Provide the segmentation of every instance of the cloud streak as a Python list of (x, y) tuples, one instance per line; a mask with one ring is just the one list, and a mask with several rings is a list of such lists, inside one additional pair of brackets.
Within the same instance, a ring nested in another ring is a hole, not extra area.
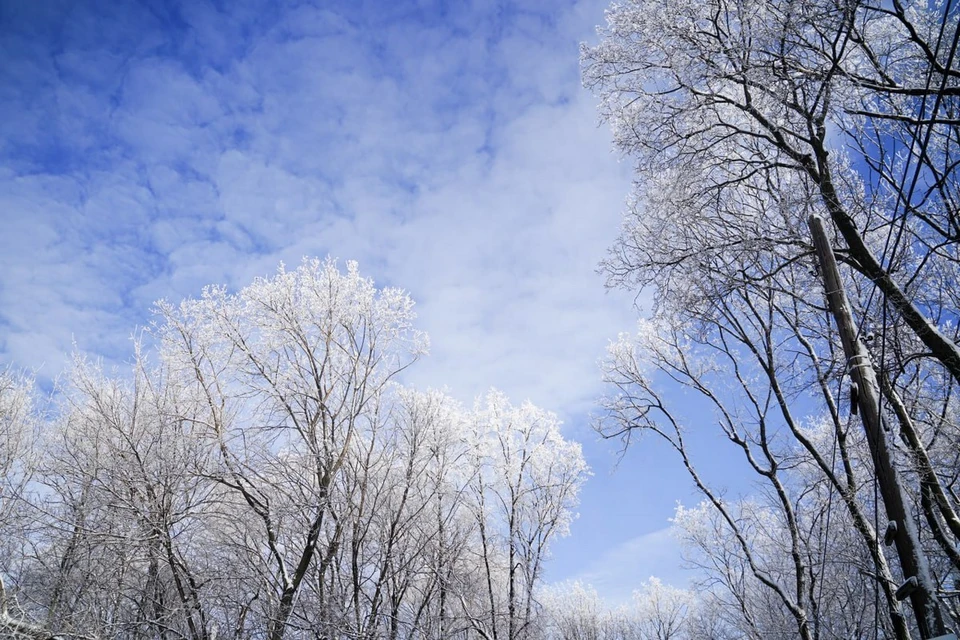
[[(608, 133), (598, 128), (593, 98), (579, 87), (577, 47), (601, 20), (605, 0), (511, 4), (496, 2), (304, 3), (250, 2), (172, 2), (148, 9), (144, 3), (112, 2), (108, 12), (89, 2), (23, 3), (5, 9), (0, 44), (5, 62), (0, 85), (0, 356), (8, 363), (40, 369), (41, 380), (57, 376), (74, 347), (116, 364), (130, 357), (130, 336), (145, 323), (154, 300), (197, 296), (207, 283), (238, 287), (311, 255), (355, 259), (378, 284), (405, 287), (417, 301), (421, 327), (431, 334), (432, 354), (411, 371), (408, 380), (422, 387), (444, 387), (467, 403), (491, 385), (560, 413), (572, 434), (586, 435), (586, 416), (601, 389), (596, 363), (609, 339), (632, 325), (631, 296), (605, 292), (595, 267), (615, 237), (631, 171), (611, 154)], [(636, 522), (619, 514), (613, 492), (578, 527), (608, 527), (604, 540), (616, 545), (629, 538)], [(589, 564), (602, 581), (601, 548), (564, 548), (560, 572), (573, 574)], [(607, 482), (607, 459), (592, 445), (598, 483)]]
[(604, 601), (612, 606), (629, 604), (634, 591), (639, 590), (648, 578), (657, 576), (662, 582), (685, 589), (697, 572), (684, 568), (680, 545), (671, 527), (665, 527), (638, 536), (632, 537), (609, 549), (592, 560), (584, 570), (570, 578), (593, 586)]
[[(621, 300), (606, 300), (593, 268), (614, 233), (626, 177), (610, 158), (606, 136), (595, 129), (592, 102), (577, 86), (575, 43), (587, 30), (579, 4), (526, 10), (474, 2), (445, 13), (428, 3), (384, 12), (374, 6), (247, 6), (228, 15), (205, 3), (190, 3), (152, 13), (129, 4), (107, 17), (80, 3), (65, 13), (18, 15), (7, 45), (16, 62), (5, 83), (8, 92), (27, 97), (6, 107), (8, 142), (3, 149), (8, 262), (30, 255), (32, 278), (4, 276), (5, 355), (21, 363), (37, 364), (29, 345), (39, 339), (50, 368), (75, 336), (81, 348), (120, 358), (131, 330), (156, 298), (195, 295), (211, 281), (235, 287), (302, 256), (330, 254), (357, 260), (377, 281), (411, 288), (437, 349), (437, 363), (421, 382), (440, 379), (457, 391), (456, 376), (439, 370), (466, 372), (463, 393), (471, 396), (487, 385), (530, 379), (534, 368), (544, 382), (520, 385), (519, 394), (563, 408), (572, 378), (585, 379), (609, 331), (626, 318)], [(86, 340), (90, 323), (104, 329), (94, 345)], [(25, 341), (37, 318), (44, 317), (43, 332)], [(56, 277), (66, 264), (72, 277)]]

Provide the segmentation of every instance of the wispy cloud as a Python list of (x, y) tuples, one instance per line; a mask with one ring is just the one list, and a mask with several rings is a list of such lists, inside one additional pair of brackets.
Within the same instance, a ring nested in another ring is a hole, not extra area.
[[(222, 4), (199, 1), (166, 4), (69, 2), (7, 3), (0, 12), (0, 224), (0, 356), (5, 362), (41, 369), (41, 379), (57, 375), (74, 347), (116, 363), (129, 358), (129, 338), (157, 298), (195, 296), (210, 282), (236, 287), (310, 254), (356, 260), (378, 283), (405, 287), (416, 298), (422, 327), (432, 335), (432, 354), (411, 371), (409, 380), (421, 386), (446, 387), (466, 402), (495, 384), (517, 401), (528, 398), (563, 415), (571, 433), (589, 437), (585, 416), (601, 389), (596, 363), (609, 339), (632, 325), (631, 296), (605, 292), (596, 265), (616, 235), (631, 171), (611, 154), (607, 131), (598, 127), (594, 99), (579, 87), (577, 47), (602, 19), (606, 0), (523, 2), (241, 2)], [(637, 522), (618, 513), (612, 495), (574, 528), (604, 527), (618, 532), (607, 540), (627, 540)], [(599, 559), (602, 549), (566, 547), (568, 567), (619, 563), (637, 544), (628, 542)], [(607, 461), (593, 445), (587, 450), (600, 470), (594, 484), (607, 482)], [(641, 579), (657, 571), (635, 563)]]
[(680, 544), (676, 538), (671, 527), (664, 527), (629, 539), (607, 550), (592, 561), (584, 571), (569, 579), (592, 585), (604, 601), (611, 605), (623, 605), (628, 604), (634, 591), (639, 590), (648, 578), (657, 576), (662, 582), (685, 589), (696, 576), (695, 570), (684, 568)]
[(246, 5), (226, 14), (203, 2), (151, 12), (131, 3), (105, 15), (79, 2), (63, 12), (35, 9), (7, 20), (5, 93), (19, 98), (5, 103), (2, 196), (6, 232), (2, 294), (6, 358), (54, 373), (75, 339), (80, 348), (120, 359), (127, 349), (126, 339), (155, 298), (190, 296), (210, 281), (236, 286), (305, 255), (330, 254), (356, 260), (379, 281), (412, 289), (425, 327), (433, 334), (434, 356), (417, 374), (418, 383), (445, 385), (468, 398), (492, 383), (570, 413), (596, 391), (594, 363), (607, 337), (628, 322), (630, 302), (605, 296), (593, 268), (614, 235), (627, 177), (610, 153), (605, 133), (595, 127), (593, 100), (578, 87), (576, 46), (600, 17), (600, 6), (549, 3), (534, 9), (473, 2), (446, 9), (427, 3), (393, 6)]

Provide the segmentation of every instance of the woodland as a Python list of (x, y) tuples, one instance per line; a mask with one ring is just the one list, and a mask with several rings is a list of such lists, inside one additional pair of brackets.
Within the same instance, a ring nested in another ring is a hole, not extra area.
[[(823, 0), (628, 0), (611, 6), (596, 44), (581, 46), (582, 79), (636, 175), (618, 238), (601, 265), (609, 286), (653, 296), (634, 332), (614, 338), (601, 364), (607, 392), (598, 402), (595, 430), (625, 447), (666, 446), (703, 498), (698, 505), (678, 508), (672, 523), (698, 579), (685, 590), (648, 579), (625, 607), (608, 607), (589, 584), (543, 584), (551, 543), (567, 532), (589, 472), (578, 444), (564, 437), (554, 413), (493, 391), (467, 408), (441, 392), (412, 389), (400, 381), (427, 351), (427, 337), (415, 327), (413, 302), (403, 290), (378, 287), (353, 264), (311, 259), (233, 292), (213, 285), (196, 298), (156, 304), (153, 324), (140, 334), (129, 371), (111, 372), (78, 357), (48, 401), (24, 372), (0, 372), (0, 633), (13, 638), (213, 640), (223, 638), (570, 640), (897, 639), (940, 637), (960, 629), (960, 183), (960, 83), (958, 9), (954, 2)], [(753, 480), (750, 495), (731, 496), (700, 471), (693, 435), (719, 433), (722, 451)]]

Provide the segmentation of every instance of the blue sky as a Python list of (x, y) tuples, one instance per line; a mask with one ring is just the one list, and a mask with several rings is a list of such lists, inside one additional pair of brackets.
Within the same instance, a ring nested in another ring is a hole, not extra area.
[(579, 86), (578, 43), (592, 40), (607, 0), (498, 2), (117, 2), (26, 0), (0, 3), (0, 354), (4, 363), (36, 369), (42, 381), (58, 375), (74, 347), (117, 364), (130, 357), (130, 336), (146, 321), (153, 301), (196, 296), (205, 284), (220, 283), (236, 288), (309, 255), (358, 260), (363, 274), (410, 291), (433, 347), (407, 379), (420, 387), (443, 387), (466, 403), (495, 385), (517, 402), (527, 398), (562, 415), (568, 435), (582, 441), (595, 476), (587, 485), (571, 536), (558, 544), (547, 576), (552, 580), (583, 578), (612, 600), (622, 600), (651, 574), (682, 585), (677, 546), (665, 530), (677, 500), (695, 501), (680, 467), (655, 442), (630, 451), (615, 471), (616, 445), (597, 442), (588, 420), (602, 389), (597, 363), (608, 341), (634, 325), (633, 295), (606, 291), (595, 267), (615, 237), (630, 182), (630, 162), (618, 162), (605, 127), (598, 127), (594, 98)]

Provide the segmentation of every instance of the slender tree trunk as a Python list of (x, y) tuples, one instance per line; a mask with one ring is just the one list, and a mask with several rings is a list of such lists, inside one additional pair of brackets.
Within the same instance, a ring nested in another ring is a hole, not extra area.
[(914, 333), (927, 347), (935, 358), (948, 370), (955, 381), (960, 383), (960, 347), (941, 332), (931, 320), (927, 319), (901, 288), (868, 248), (852, 219), (845, 210), (834, 187), (826, 158), (826, 151), (818, 147), (818, 155), (822, 155), (816, 177), (823, 199), (831, 218), (844, 240), (860, 271), (876, 284)]
[(912, 517), (907, 511), (907, 500), (892, 461), (892, 455), (884, 437), (879, 401), (879, 385), (867, 350), (857, 335), (834, 256), (821, 219), (815, 215), (810, 217), (809, 224), (821, 265), (830, 308), (836, 320), (851, 377), (859, 391), (859, 405), (865, 430), (874, 460), (875, 470), (887, 514), (896, 524), (895, 544), (906, 580), (916, 578), (917, 586), (909, 595), (920, 633), (923, 640), (945, 634), (944, 625), (936, 598), (936, 587), (920, 544), (919, 533)]

